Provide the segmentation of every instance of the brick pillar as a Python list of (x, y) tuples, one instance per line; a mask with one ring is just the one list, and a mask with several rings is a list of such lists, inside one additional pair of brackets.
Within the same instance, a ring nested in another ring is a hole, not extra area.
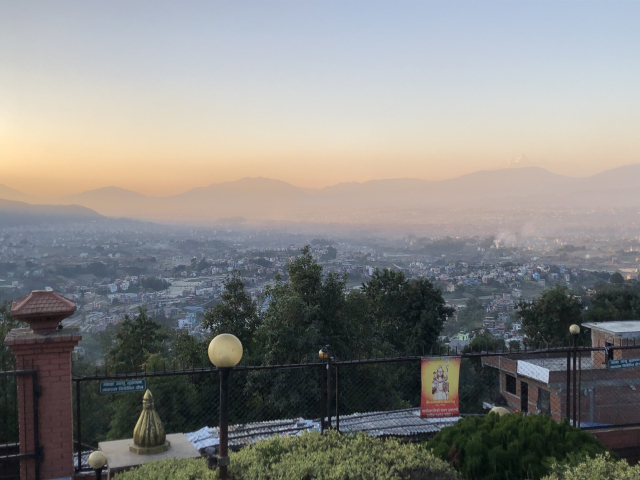
[[(5, 337), (5, 344), (14, 352), (18, 369), (34, 369), (37, 373), (37, 382), (40, 388), (40, 395), (38, 399), (38, 417), (39, 443), (43, 451), (40, 472), (40, 479), (69, 479), (74, 475), (73, 452), (73, 422), (71, 368), (71, 353), (82, 337), (75, 332), (57, 328), (60, 321), (73, 313), (77, 307), (72, 301), (50, 291), (35, 291), (28, 296), (12, 304), (11, 315), (30, 324), (30, 328), (14, 329)], [(18, 398), (20, 422), (20, 453), (32, 453), (34, 449), (34, 395), (31, 376), (19, 376), (18, 381)], [(31, 460), (26, 460), (21, 463), (21, 480), (35, 480), (35, 463)]]

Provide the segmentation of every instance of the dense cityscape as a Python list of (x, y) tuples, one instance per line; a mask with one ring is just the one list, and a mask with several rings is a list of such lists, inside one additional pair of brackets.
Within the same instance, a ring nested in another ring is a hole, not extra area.
[[(268, 304), (264, 289), (278, 275), (286, 275), (286, 267), (305, 245), (310, 245), (313, 258), (323, 266), (324, 272), (345, 275), (350, 289), (358, 289), (378, 269), (400, 270), (409, 278), (428, 278), (441, 290), (445, 299), (457, 311), (444, 326), (442, 341), (461, 351), (476, 335), (487, 332), (496, 337), (523, 345), (521, 326), (514, 312), (520, 300), (530, 300), (556, 285), (565, 285), (588, 304), (598, 282), (607, 282), (612, 273), (619, 272), (628, 280), (637, 278), (639, 240), (607, 241), (573, 237), (568, 239), (531, 238), (517, 243), (491, 236), (482, 238), (419, 238), (414, 235), (398, 238), (314, 238), (298, 234), (244, 229), (189, 229), (141, 223), (136, 226), (76, 225), (69, 228), (41, 227), (6, 228), (0, 231), (0, 299), (14, 300), (33, 290), (53, 289), (78, 302), (78, 312), (65, 322), (80, 329), (84, 337), (78, 352), (100, 365), (103, 356), (95, 337), (109, 325), (117, 325), (127, 315), (134, 315), (141, 306), (155, 319), (173, 329), (186, 331), (197, 337), (206, 336), (201, 323), (204, 314), (219, 301), (228, 275), (237, 271), (251, 296), (264, 310)], [(469, 299), (479, 312), (464, 312)]]

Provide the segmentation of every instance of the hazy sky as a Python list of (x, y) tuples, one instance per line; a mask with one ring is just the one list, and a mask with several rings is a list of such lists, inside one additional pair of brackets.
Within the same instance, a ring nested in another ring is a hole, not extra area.
[(150, 194), (176, 193), (192, 187), (249, 176), (266, 176), (309, 187), (389, 177), (446, 178), (477, 170), (499, 168), (524, 155), (524, 162), (569, 175), (588, 175), (614, 166), (640, 162), (640, 2), (516, 1), (501, 2), (353, 1), (107, 1), (3, 1), (0, 17), (0, 183), (34, 194), (61, 195), (112, 184)]

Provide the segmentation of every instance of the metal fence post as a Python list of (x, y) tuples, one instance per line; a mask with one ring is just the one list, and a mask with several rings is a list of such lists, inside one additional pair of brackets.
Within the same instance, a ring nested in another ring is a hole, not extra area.
[(327, 428), (331, 430), (331, 399), (332, 395), (331, 382), (331, 366), (332, 362), (331, 355), (330, 352), (327, 358), (326, 370), (327, 376), (327, 401), (326, 406), (327, 424)]
[(335, 402), (336, 406), (335, 410), (336, 410), (335, 414), (336, 418), (336, 429), (339, 433), (339, 423), (340, 419), (339, 414), (339, 368), (337, 364), (335, 366)]
[(220, 470), (220, 480), (227, 480), (228, 453), (228, 388), (229, 368), (220, 368), (220, 389), (219, 434), (219, 448), (218, 463)]
[(573, 426), (577, 428), (577, 343), (578, 339), (577, 335), (574, 335), (573, 366)]
[(567, 370), (566, 379), (566, 417), (570, 422), (571, 418), (571, 353), (569, 350), (567, 353), (567, 359), (566, 372)]
[(82, 440), (81, 429), (81, 395), (80, 386), (81, 382), (78, 380), (76, 380), (76, 432), (76, 445), (78, 450), (77, 453), (77, 460), (78, 464), (76, 470), (77, 471), (81, 470), (82, 464), (82, 449), (81, 444)]

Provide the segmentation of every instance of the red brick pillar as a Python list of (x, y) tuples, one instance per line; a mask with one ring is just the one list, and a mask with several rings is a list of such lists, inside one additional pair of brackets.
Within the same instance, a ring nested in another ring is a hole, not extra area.
[[(57, 328), (61, 320), (73, 314), (76, 308), (72, 301), (50, 291), (34, 291), (28, 296), (12, 304), (11, 315), (29, 324), (31, 328), (13, 329), (4, 340), (15, 356), (18, 369), (36, 370), (40, 394), (38, 398), (38, 417), (39, 444), (42, 448), (43, 455), (40, 465), (40, 476), (42, 480), (72, 478), (74, 473), (73, 454), (73, 422), (71, 368), (71, 353), (82, 337), (75, 332)], [(20, 453), (34, 453), (34, 397), (32, 376), (19, 376), (18, 381), (18, 399), (20, 422)], [(25, 459), (21, 464), (21, 480), (35, 480), (35, 461)]]

